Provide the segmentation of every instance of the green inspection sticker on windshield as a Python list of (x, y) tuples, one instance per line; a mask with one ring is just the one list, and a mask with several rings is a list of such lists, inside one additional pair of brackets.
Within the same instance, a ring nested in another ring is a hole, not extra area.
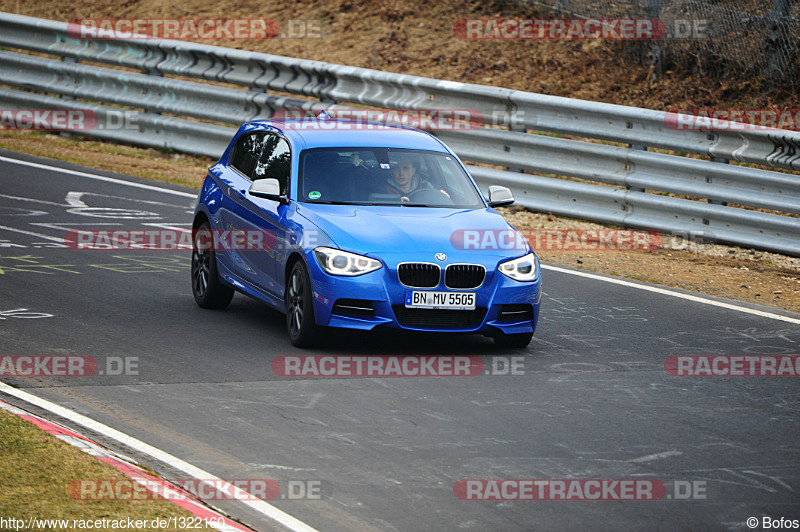
[(323, 195), (318, 191), (312, 191), (308, 193), (308, 198), (314, 200), (318, 199)]

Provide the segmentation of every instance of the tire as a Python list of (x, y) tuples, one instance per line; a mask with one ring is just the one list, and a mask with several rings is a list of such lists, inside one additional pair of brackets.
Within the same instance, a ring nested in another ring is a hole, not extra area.
[(511, 348), (519, 349), (527, 347), (531, 341), (534, 333), (530, 333), (508, 334), (503, 334), (501, 333), (494, 337), (494, 340), (497, 346)]
[(315, 321), (312, 292), (310, 279), (305, 266), (302, 260), (297, 260), (291, 268), (286, 287), (286, 320), (289, 337), (293, 345), (297, 347), (310, 347), (316, 345), (320, 331)]
[(207, 249), (200, 249), (199, 241), (201, 233), (205, 232), (208, 236), (204, 241), (212, 243), (210, 225), (205, 221), (194, 233), (191, 265), (192, 291), (196, 302), (201, 308), (221, 310), (226, 308), (233, 298), (234, 290), (220, 282), (217, 269), (215, 253), (212, 245)]

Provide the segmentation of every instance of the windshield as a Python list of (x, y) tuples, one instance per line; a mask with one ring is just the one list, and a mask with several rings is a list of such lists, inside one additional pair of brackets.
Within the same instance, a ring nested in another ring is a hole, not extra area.
[(298, 188), (300, 200), (307, 203), (328, 203), (358, 205), (382, 205), (465, 208), (473, 209), (484, 208), (484, 204), (478, 192), (458, 162), (449, 154), (429, 151), (386, 148), (318, 148), (304, 151), (301, 158)]

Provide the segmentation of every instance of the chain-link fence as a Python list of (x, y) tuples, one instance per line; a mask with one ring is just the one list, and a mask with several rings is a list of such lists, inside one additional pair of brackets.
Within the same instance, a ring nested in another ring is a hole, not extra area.
[(770, 81), (794, 86), (800, 83), (800, 58), (797, 53), (800, 40), (800, 0), (621, 0), (606, 2), (591, 0), (514, 0), (518, 5), (538, 13), (549, 12), (559, 17), (582, 18), (646, 18), (659, 19), (664, 23), (665, 35), (658, 40), (646, 42), (636, 41), (626, 48), (643, 61), (649, 61), (654, 67), (654, 75), (658, 75), (662, 68), (696, 69), (716, 77), (726, 77), (745, 73), (760, 76)]

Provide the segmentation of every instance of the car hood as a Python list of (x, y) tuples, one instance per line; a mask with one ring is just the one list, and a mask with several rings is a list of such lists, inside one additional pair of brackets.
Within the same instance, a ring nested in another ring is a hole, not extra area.
[[(512, 228), (502, 216), (492, 209), (464, 210), (443, 208), (364, 206), (303, 204), (298, 209), (298, 213), (305, 217), (331, 238), (340, 249), (366, 254), (405, 252), (428, 252), (437, 253), (464, 250), (463, 235), (465, 231), (477, 231), (481, 234), (488, 232), (498, 234)], [(506, 256), (510, 254), (520, 254), (518, 250), (481, 248), (481, 252), (490, 255)]]

